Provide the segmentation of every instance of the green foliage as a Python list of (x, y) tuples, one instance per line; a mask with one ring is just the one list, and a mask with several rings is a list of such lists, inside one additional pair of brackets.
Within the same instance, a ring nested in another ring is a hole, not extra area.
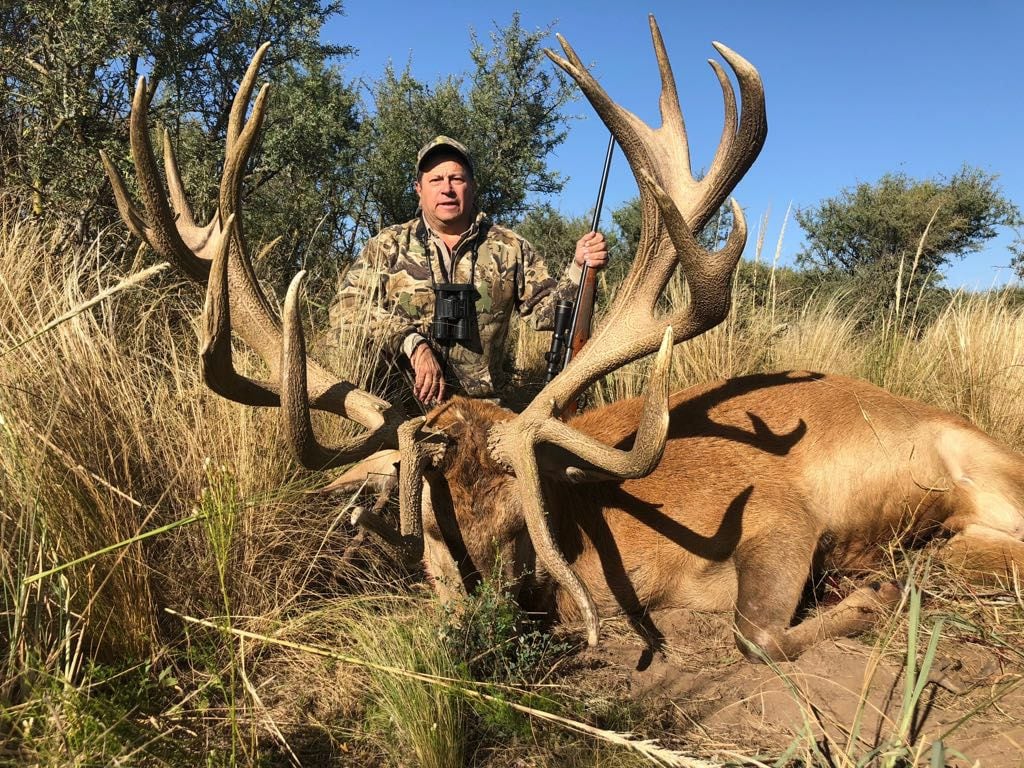
[(1024, 236), (1018, 228), (1016, 239), (1007, 247), (1011, 255), (1010, 266), (1014, 271), (1018, 279), (1024, 280)]
[[(529, 687), (543, 680), (558, 659), (566, 656), (572, 648), (568, 643), (556, 639), (544, 628), (525, 614), (501, 582), (487, 579), (472, 594), (455, 605), (445, 607), (439, 636), (463, 678), (496, 684), (494, 688), (486, 691), (495, 701), (472, 700), (480, 742), (505, 745), (530, 739), (533, 724), (527, 716), (504, 703), (506, 698), (543, 711), (559, 711), (560, 703), (541, 695), (529, 693)], [(507, 686), (512, 686), (517, 690), (511, 694)]]
[(749, 313), (752, 309), (770, 308), (774, 305), (792, 311), (798, 311), (801, 306), (813, 298), (815, 287), (804, 272), (785, 266), (767, 264), (743, 258), (739, 261), (734, 278), (734, 303), (740, 313)]
[(549, 204), (542, 204), (530, 210), (515, 230), (530, 242), (536, 252), (543, 257), (552, 275), (558, 278), (568, 265), (575, 252), (576, 241), (589, 230), (589, 221), (585, 216), (567, 217)]
[(501, 222), (514, 223), (526, 213), (528, 195), (560, 192), (563, 183), (558, 174), (548, 169), (545, 157), (565, 139), (567, 118), (562, 111), (574, 92), (564, 77), (546, 63), (540, 47), (549, 30), (525, 31), (515, 13), (509, 25), (493, 31), (487, 48), (474, 35), (471, 52), (474, 68), (469, 74), (448, 77), (428, 86), (413, 77), (409, 63), (400, 73), (389, 66), (381, 80), (372, 87), (373, 115), (365, 124), (363, 135), (365, 163), (360, 170), (370, 208), (369, 220), (379, 226), (410, 219), (418, 206), (413, 189), (415, 156), (419, 148), (436, 134), (448, 134), (464, 142), (472, 153), (479, 190), (479, 207)]
[[(390, 764), (406, 763), (431, 768), (454, 768), (465, 765), (470, 740), (467, 725), (468, 706), (461, 695), (447, 686), (420, 679), (413, 679), (378, 668), (367, 670), (364, 692), (366, 738), (390, 754)], [(372, 601), (353, 603), (350, 613), (342, 618), (343, 637), (352, 642), (353, 652), (368, 662), (450, 680), (458, 677), (459, 673), (450, 647), (438, 639), (433, 613), (411, 603), (406, 605), (417, 609), (407, 613), (395, 611), (405, 601), (396, 597), (393, 609), (383, 613), (375, 612)]]
[(90, 3), (51, 3), (30, 0), (0, 5), (0, 73), (0, 123), (3, 140), (0, 161), (8, 192), (15, 190), (31, 200), (34, 213), (40, 214), (54, 202), (71, 210), (91, 205), (99, 184), (97, 149), (115, 143), (115, 122), (127, 109), (130, 84), (134, 77), (143, 40), (146, 18), (137, 12), (133, 0), (102, 0)]
[[(198, 2), (155, 0), (97, 0), (93, 2), (50, 3), (30, 0), (0, 6), (0, 73), (0, 122), (3, 139), (0, 167), (8, 180), (4, 192), (31, 202), (33, 212), (76, 222), (83, 234), (114, 220), (97, 152), (104, 147), (116, 158), (127, 159), (126, 118), (138, 75), (146, 74), (151, 91), (161, 93), (151, 106), (153, 122), (168, 127), (175, 138), (188, 133), (196, 146), (181, 160), (184, 168), (218, 166), (230, 98), (256, 47), (267, 40), (273, 45), (266, 65), (272, 77), (305, 72), (318, 73), (324, 60), (351, 52), (347, 47), (321, 45), (318, 32), (325, 21), (341, 11), (341, 3), (315, 0), (281, 3), (264, 0), (205, 0)], [(209, 184), (200, 187), (199, 203), (205, 202)]]
[(824, 272), (860, 278), (861, 287), (866, 290), (880, 283), (889, 291), (902, 262), (905, 276), (915, 272), (915, 281), (907, 287), (917, 289), (927, 280), (941, 280), (941, 272), (951, 261), (981, 249), (984, 243), (997, 235), (999, 227), (1020, 225), (1022, 221), (1019, 209), (1001, 193), (996, 175), (966, 166), (954, 175), (919, 181), (900, 173), (885, 174), (875, 183), (863, 182), (813, 207), (796, 211), (796, 219), (806, 232), (807, 247), (797, 255), (799, 264)]
[(180, 689), (171, 669), (167, 667), (157, 669), (150, 663), (122, 667), (86, 662), (74, 676), (64, 675), (63, 670), (49, 671), (43, 659), (33, 659), (34, 670), (20, 690), (18, 702), (0, 701), (0, 738), (9, 748), (5, 753), (5, 765), (44, 765), (53, 766), (131, 764), (170, 764), (188, 759), (188, 750), (180, 741), (169, 737), (156, 718), (169, 706)]
[(498, 218), (510, 222), (518, 220), (526, 210), (527, 194), (553, 194), (561, 191), (563, 183), (558, 173), (548, 169), (545, 158), (566, 138), (566, 116), (560, 111), (573, 97), (575, 90), (561, 71), (551, 66), (542, 52), (542, 42), (550, 33), (550, 29), (523, 31), (517, 11), (507, 27), (496, 29), (490, 36), (491, 47), (487, 48), (473, 35), (471, 56), (475, 66), (467, 99), (470, 110), (470, 146), (479, 161), (480, 207)]
[(441, 637), (471, 679), (517, 685), (535, 683), (546, 674), (551, 663), (569, 650), (568, 644), (554, 639), (549, 633), (523, 613), (518, 604), (500, 584), (486, 579), (471, 596), (447, 611), (441, 630)]

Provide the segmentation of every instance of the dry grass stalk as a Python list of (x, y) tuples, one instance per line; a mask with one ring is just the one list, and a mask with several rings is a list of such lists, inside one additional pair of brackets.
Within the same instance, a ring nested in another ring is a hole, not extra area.
[[(709, 768), (714, 764), (686, 756), (673, 750), (662, 748), (653, 740), (636, 738), (631, 734), (625, 734), (594, 727), (586, 723), (488, 694), (470, 687), (470, 681), (417, 672), (407, 669), (377, 663), (327, 649), (286, 640), (229, 626), (224, 626), (208, 620), (189, 616), (167, 609), (169, 613), (184, 621), (238, 637), (296, 650), (397, 677), (414, 680), (450, 690), (462, 696), (505, 706), (532, 717), (576, 731), (640, 753), (655, 764), (685, 768)], [(482, 684), (492, 689), (493, 684)]]
[[(395, 593), (408, 577), (387, 570), (371, 548), (357, 565), (341, 561), (348, 535), (341, 522), (345, 500), (319, 500), (302, 492), (325, 478), (298, 473), (278, 444), (275, 414), (236, 406), (208, 393), (198, 375), (195, 323), (199, 300), (193, 291), (163, 279), (141, 291), (123, 290), (154, 274), (126, 275), (98, 259), (99, 245), (78, 253), (53, 252), (63, 238), (22, 219), (0, 218), (0, 339), (7, 352), (0, 373), (0, 535), (6, 608), (5, 705), (20, 713), (40, 704), (32, 688), (42, 679), (61, 679), (73, 691), (82, 681), (83, 655), (122, 660), (161, 659), (181, 634), (157, 620), (159, 606), (206, 616), (224, 610), (211, 543), (202, 526), (181, 526), (144, 540), (138, 534), (187, 518), (211, 484), (206, 461), (236, 485), (240, 501), (225, 562), (230, 613), (267, 625), (309, 613), (327, 596), (343, 592)], [(963, 414), (1002, 440), (1024, 448), (1024, 310), (1007, 293), (957, 294), (933, 323), (900, 334), (842, 308), (838, 300), (823, 295), (792, 309), (781, 296), (762, 303), (743, 302), (721, 327), (675, 352), (673, 375), (677, 386), (766, 369), (811, 368), (867, 377), (905, 394)], [(1009, 649), (1024, 635), (1024, 609), (950, 585), (935, 596), (985, 636), (1004, 638)], [(369, 338), (365, 322), (332, 339), (321, 359), (363, 386), (372, 386), (381, 340)], [(522, 327), (517, 338), (517, 368), (542, 375), (547, 339)], [(643, 362), (605, 381), (594, 394), (597, 401), (639, 393)], [(59, 762), (53, 737), (22, 741), (38, 762)], [(268, 695), (251, 663), (242, 682)], [(678, 278), (670, 287), (671, 302), (685, 301), (686, 287)], [(280, 719), (258, 719), (275, 744), (270, 721), (289, 739)], [(223, 724), (210, 720), (204, 738), (223, 738)], [(350, 426), (321, 424), (328, 441)], [(260, 365), (238, 349), (239, 365), (251, 371)], [(242, 691), (243, 705), (263, 712), (255, 696)], [(184, 686), (178, 702), (198, 698), (197, 687)], [(59, 701), (51, 723), (66, 725)], [(50, 580), (31, 576), (59, 568)]]

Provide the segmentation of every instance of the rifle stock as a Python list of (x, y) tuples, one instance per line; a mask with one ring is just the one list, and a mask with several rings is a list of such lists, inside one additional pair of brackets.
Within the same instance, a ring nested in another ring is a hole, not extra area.
[(576, 356), (590, 338), (594, 303), (596, 294), (597, 278), (597, 272), (584, 266), (582, 276), (577, 307), (575, 332), (570, 339), (571, 352), (568, 359)]
[[(566, 352), (565, 364), (579, 353), (589, 340), (591, 332), (593, 310), (596, 293), (596, 271), (591, 269), (584, 265), (580, 283), (571, 333)], [(562, 413), (563, 417), (575, 415), (582, 406), (582, 393), (580, 398), (567, 403)]]
[[(563, 368), (583, 348), (590, 338), (597, 279), (596, 271), (583, 264), (579, 288)], [(591, 234), (598, 230), (605, 192), (615, 143), (614, 136), (610, 136), (590, 230)], [(566, 405), (563, 415), (574, 415), (579, 407), (579, 403), (574, 401)]]

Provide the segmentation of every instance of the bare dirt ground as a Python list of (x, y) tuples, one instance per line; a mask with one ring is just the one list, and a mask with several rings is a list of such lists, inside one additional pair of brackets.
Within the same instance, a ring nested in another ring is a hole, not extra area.
[(1024, 665), (1021, 656), (991, 643), (966, 641), (961, 637), (943, 637), (916, 709), (903, 713), (906, 659), (906, 638), (895, 634), (888, 643), (873, 638), (845, 639), (820, 643), (795, 660), (774, 668), (745, 661), (734, 644), (728, 616), (675, 610), (654, 615), (653, 620), (670, 641), (664, 652), (651, 654), (639, 638), (624, 626), (609, 626), (600, 645), (581, 654), (581, 682), (649, 704), (663, 733), (646, 733), (692, 752), (695, 745), (711, 754), (761, 755), (775, 759), (793, 746), (796, 758), (812, 749), (865, 758), (899, 732), (901, 721), (906, 723), (907, 742), (920, 745), (920, 762), (928, 762), (932, 743), (942, 737), (948, 764), (1004, 767), (1024, 765)]

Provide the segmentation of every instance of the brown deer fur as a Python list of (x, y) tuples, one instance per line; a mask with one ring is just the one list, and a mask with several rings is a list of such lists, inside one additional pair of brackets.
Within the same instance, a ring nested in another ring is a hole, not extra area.
[[(938, 533), (953, 537), (943, 550), (963, 564), (1004, 571), (1024, 564), (1024, 459), (960, 418), (853, 379), (801, 371), (739, 378), (677, 392), (671, 399), (670, 431), (662, 462), (647, 478), (574, 484), (564, 476), (547, 478), (545, 492), (553, 531), (572, 568), (588, 587), (602, 617), (625, 613), (637, 616), (668, 607), (734, 611), (738, 635), (777, 659), (790, 658), (824, 637), (850, 634), (871, 625), (878, 608), (900, 598), (894, 585), (864, 587), (819, 615), (790, 626), (812, 567), (859, 571), (873, 567), (888, 541), (912, 542)], [(450, 550), (465, 584), (493, 572), (497, 561), (518, 580), (528, 608), (555, 609), (562, 618), (577, 618), (577, 608), (533, 562), (512, 476), (492, 459), (487, 449), (487, 429), (512, 414), (492, 404), (458, 399), (437, 416), (436, 426), (449, 434), (450, 448), (440, 471), (428, 476), (432, 508), (426, 516), (427, 568), (440, 581), (453, 577)], [(640, 400), (628, 400), (584, 413), (571, 426), (608, 444), (627, 447), (637, 424)], [(448, 547), (437, 547), (443, 526)], [(738, 637), (741, 650), (757, 654)]]

